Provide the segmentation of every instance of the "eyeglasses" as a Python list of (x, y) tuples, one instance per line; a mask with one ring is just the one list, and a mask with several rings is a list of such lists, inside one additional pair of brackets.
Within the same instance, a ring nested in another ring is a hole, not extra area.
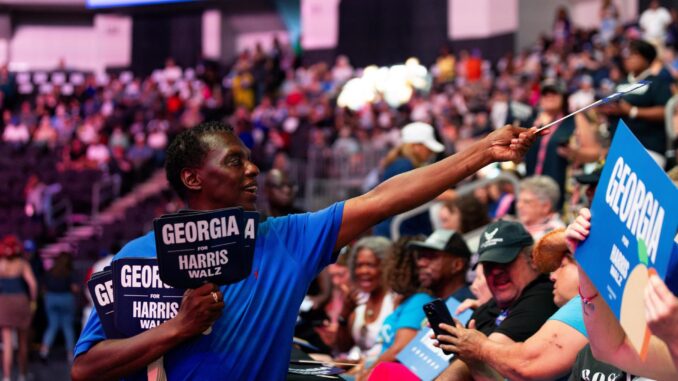
[(270, 187), (276, 189), (283, 189), (288, 188), (295, 192), (298, 190), (298, 186), (294, 183), (288, 182), (282, 182), (284, 183), (276, 184), (270, 184), (272, 183), (266, 184)]
[(440, 257), (442, 254), (441, 252), (429, 250), (419, 250), (415, 252), (415, 256), (416, 260), (434, 260)]

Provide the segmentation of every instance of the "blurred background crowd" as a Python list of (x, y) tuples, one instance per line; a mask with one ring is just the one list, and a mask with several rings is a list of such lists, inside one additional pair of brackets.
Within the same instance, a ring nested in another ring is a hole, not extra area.
[[(85, 284), (91, 272), (100, 270), (126, 241), (150, 229), (152, 218), (181, 208), (181, 201), (169, 190), (162, 173), (165, 147), (177, 133), (209, 119), (227, 121), (247, 146), (260, 170), (260, 209), (267, 218), (317, 209), (339, 200), (365, 192), (390, 177), (454, 154), (500, 126), (513, 124), (526, 127), (544, 125), (642, 79), (652, 82), (640, 92), (565, 120), (539, 139), (521, 163), (505, 163), (484, 168), (433, 202), (376, 226), (371, 235), (353, 244), (316, 281), (300, 313), (297, 335), (331, 356), (354, 361), (393, 361), (397, 352), (384, 347), (383, 322), (405, 299), (456, 296), (459, 300), (475, 299), (479, 305), (491, 298), (475, 260), (481, 231), (494, 220), (505, 219), (519, 222), (535, 240), (569, 223), (582, 206), (588, 206), (618, 120), (623, 119), (660, 166), (668, 171), (676, 165), (678, 49), (678, 9), (658, 1), (640, 2), (635, 17), (623, 17), (618, 1), (595, 1), (596, 27), (579, 28), (565, 3), (553, 14), (544, 14), (551, 26), (524, 48), (441, 44), (425, 59), (402, 57), (383, 66), (353, 64), (351, 54), (337, 54), (319, 59), (310, 57), (295, 43), (272, 35), (238, 52), (227, 63), (201, 57), (189, 67), (169, 58), (146, 72), (122, 68), (100, 71), (83, 70), (66, 55), (50, 70), (26, 70), (6, 64), (0, 70), (0, 207), (0, 325), (2, 329), (4, 378), (9, 377), (10, 362), (18, 360), (17, 376), (40, 374), (38, 360), (69, 362), (77, 334), (92, 305)], [(411, 247), (441, 229), (454, 231), (461, 243), (447, 237), (437, 250), (454, 254), (438, 265), (434, 255)], [(403, 345), (396, 334), (385, 341), (401, 350)], [(27, 302), (28, 310), (8, 307)], [(24, 295), (25, 302), (13, 300), (16, 294)]]

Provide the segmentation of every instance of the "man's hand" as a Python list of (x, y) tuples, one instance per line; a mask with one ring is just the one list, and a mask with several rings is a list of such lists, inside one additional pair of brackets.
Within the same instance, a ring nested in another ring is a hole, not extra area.
[[(507, 125), (487, 135), (483, 140), (487, 145), (489, 153), (494, 161), (514, 161), (521, 160), (536, 138), (540, 134), (536, 134), (536, 126), (528, 129)], [(548, 129), (541, 132), (546, 134)]]
[(471, 321), (467, 330), (459, 321), (455, 320), (455, 327), (442, 323), (439, 327), (451, 335), (440, 335), (436, 337), (437, 341), (437, 346), (446, 351), (455, 353), (461, 359), (465, 362), (482, 362), (482, 357), (481, 350), (483, 342), (489, 339), (483, 333), (475, 329), (475, 320)]
[(211, 283), (207, 283), (196, 289), (190, 289), (185, 292), (178, 313), (171, 321), (178, 326), (180, 337), (189, 338), (199, 334), (209, 329), (214, 322), (221, 316), (224, 306), (223, 297), (222, 293), (218, 290), (217, 286)]
[(652, 333), (668, 344), (674, 343), (678, 343), (678, 300), (666, 286), (665, 284), (656, 274), (650, 276), (648, 284), (645, 290), (645, 312), (648, 325)]
[(591, 222), (590, 224), (591, 215), (590, 210), (586, 208), (581, 208), (577, 217), (566, 229), (565, 234), (566, 243), (571, 253), (574, 253), (577, 246), (587, 238), (590, 232)]

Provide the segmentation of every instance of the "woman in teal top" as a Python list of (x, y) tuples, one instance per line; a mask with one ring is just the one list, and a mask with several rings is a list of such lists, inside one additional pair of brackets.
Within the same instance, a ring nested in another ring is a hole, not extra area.
[(426, 239), (419, 236), (416, 237), (403, 237), (396, 244), (392, 255), (386, 265), (385, 274), (387, 284), (389, 288), (398, 294), (396, 301), (397, 307), (384, 321), (378, 339), (382, 346), (382, 351), (380, 355), (371, 365), (364, 375), (365, 380), (373, 368), (382, 362), (396, 361), (396, 355), (414, 338), (425, 320), (425, 315), (423, 311), (423, 305), (435, 299), (420, 287), (417, 271), (416, 259), (412, 252), (406, 248), (410, 241)]

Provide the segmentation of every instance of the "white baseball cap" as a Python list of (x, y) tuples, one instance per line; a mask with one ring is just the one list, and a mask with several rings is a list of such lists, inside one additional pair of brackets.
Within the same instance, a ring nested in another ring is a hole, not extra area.
[(429, 124), (421, 122), (414, 122), (404, 126), (401, 132), (401, 137), (402, 143), (421, 143), (433, 152), (438, 153), (444, 151), (444, 145), (437, 141), (434, 134), (434, 128)]

